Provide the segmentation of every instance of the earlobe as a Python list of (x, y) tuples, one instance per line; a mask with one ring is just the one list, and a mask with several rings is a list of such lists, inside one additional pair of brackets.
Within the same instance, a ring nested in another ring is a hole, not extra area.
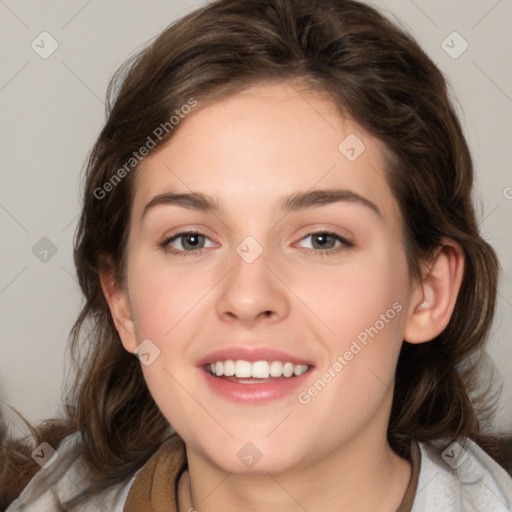
[(131, 313), (131, 309), (127, 293), (116, 281), (112, 265), (104, 263), (100, 267), (99, 273), (102, 290), (109, 307), (114, 323), (125, 349), (129, 352), (133, 353), (137, 345), (136, 341), (135, 328)]
[(454, 309), (462, 281), (464, 269), (464, 255), (460, 246), (451, 239), (443, 239), (442, 244), (439, 248), (433, 260), (423, 265), (422, 280), (418, 284), (412, 295), (408, 317), (404, 332), (404, 340), (410, 343), (422, 343), (432, 340), (442, 332), (448, 324)]

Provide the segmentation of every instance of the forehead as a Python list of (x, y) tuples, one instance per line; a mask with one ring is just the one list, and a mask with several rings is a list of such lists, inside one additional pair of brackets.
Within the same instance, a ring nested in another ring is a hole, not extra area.
[(327, 95), (286, 83), (274, 83), (254, 86), (235, 94), (198, 106), (181, 120), (179, 129), (171, 139), (142, 162), (137, 172), (134, 212), (141, 211), (146, 203), (153, 197), (171, 190), (179, 192), (198, 191), (217, 198), (221, 209), (238, 208), (246, 209), (274, 205), (287, 193), (318, 188), (341, 188), (348, 189), (373, 201), (386, 216), (397, 216), (397, 207), (385, 177), (385, 165), (383, 144), (351, 119), (342, 115)]

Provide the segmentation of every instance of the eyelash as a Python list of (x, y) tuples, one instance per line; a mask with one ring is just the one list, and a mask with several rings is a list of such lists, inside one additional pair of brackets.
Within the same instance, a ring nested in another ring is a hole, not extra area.
[[(312, 249), (306, 248), (307, 253), (322, 257), (326, 256), (330, 256), (342, 250), (345, 250), (354, 246), (353, 242), (333, 231), (324, 230), (309, 233), (300, 239), (301, 241), (311, 236), (318, 235), (327, 235), (332, 237), (341, 242), (341, 245), (336, 248), (328, 249)], [(197, 250), (188, 251), (182, 250), (177, 250), (170, 247), (169, 243), (181, 237), (188, 235), (199, 235), (208, 238), (206, 234), (199, 231), (188, 231), (184, 232), (180, 232), (163, 240), (158, 245), (166, 254), (170, 254), (178, 256), (198, 256), (202, 254), (204, 248)]]

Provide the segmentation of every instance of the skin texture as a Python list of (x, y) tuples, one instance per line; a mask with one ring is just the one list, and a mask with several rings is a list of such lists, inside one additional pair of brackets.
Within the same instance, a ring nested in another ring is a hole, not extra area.
[[(410, 479), (410, 464), (393, 453), (386, 440), (397, 359), (403, 340), (413, 343), (427, 342), (444, 329), (451, 315), (463, 272), (463, 255), (456, 244), (446, 239), (435, 260), (423, 266), (423, 280), (417, 284), (410, 278), (403, 246), (401, 213), (386, 180), (382, 144), (361, 127), (340, 115), (326, 97), (282, 83), (260, 85), (198, 108), (183, 120), (172, 140), (144, 161), (138, 171), (127, 252), (126, 285), (116, 285), (107, 270), (102, 272), (103, 288), (125, 349), (131, 352), (148, 337), (161, 353), (143, 372), (150, 391), (161, 410), (186, 443), (189, 468), (179, 483), (179, 509), (194, 507), (201, 512), (230, 509), (253, 510), (298, 510), (299, 504), (310, 512), (331, 509), (396, 511)], [(321, 376), (366, 328), (374, 325), (394, 305), (398, 311), (315, 397), (305, 404), (299, 402), (296, 393), (268, 403), (234, 403), (216, 395), (204, 382), (196, 361), (214, 350), (235, 346), (273, 347), (314, 363), (303, 392)], [(357, 202), (338, 202), (283, 214), (280, 209), (281, 200), (293, 192), (336, 188), (350, 190), (376, 204), (380, 214)], [(160, 205), (149, 209), (142, 219), (143, 208), (157, 195), (169, 192), (201, 192), (215, 198), (220, 208), (216, 213), (196, 211), (175, 205)], [(166, 253), (158, 244), (187, 229), (205, 233), (204, 249), (185, 252), (188, 239), (178, 238), (168, 245), (186, 255)], [(350, 248), (335, 241), (330, 255), (319, 255), (311, 233), (333, 231), (353, 242)], [(247, 236), (252, 236), (264, 250), (250, 265), (235, 250)], [(351, 133), (366, 145), (364, 151), (352, 162), (337, 147)], [(249, 441), (261, 452), (261, 459), (249, 469), (236, 454)]]

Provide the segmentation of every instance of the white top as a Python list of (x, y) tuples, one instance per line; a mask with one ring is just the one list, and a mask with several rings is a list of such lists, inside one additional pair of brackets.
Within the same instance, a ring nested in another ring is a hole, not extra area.
[[(512, 512), (512, 477), (474, 442), (468, 439), (461, 439), (444, 450), (442, 441), (419, 443), (421, 451), (421, 464), (416, 494), (411, 512)], [(41, 469), (32, 479), (17, 499), (7, 508), (6, 512), (60, 512), (55, 496), (64, 501), (74, 496), (86, 486), (83, 476), (84, 468), (79, 452), (78, 442), (80, 438), (79, 433), (74, 433), (63, 440), (58, 450), (58, 457), (45, 469)], [(118, 485), (94, 497), (79, 507), (80, 512), (122, 512), (130, 488), (137, 474), (136, 472), (127, 483)]]
[(445, 448), (446, 444), (439, 441), (420, 444), (422, 458), (417, 489), (411, 512), (512, 512), (512, 477), (474, 442), (467, 438), (451, 444), (443, 452), (441, 446)]

